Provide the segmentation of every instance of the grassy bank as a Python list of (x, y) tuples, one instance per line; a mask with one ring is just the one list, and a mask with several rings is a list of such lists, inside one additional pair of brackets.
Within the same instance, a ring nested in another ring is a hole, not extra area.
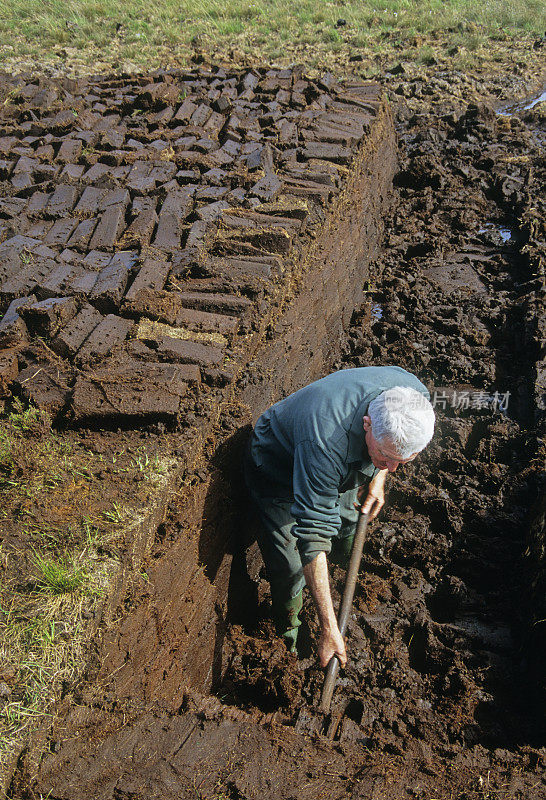
[(17, 60), (37, 59), (42, 63), (72, 62), (102, 68), (106, 66), (126, 68), (184, 62), (198, 49), (211, 56), (219, 52), (238, 61), (247, 58), (283, 62), (299, 60), (311, 66), (324, 64), (333, 55), (373, 62), (388, 50), (403, 58), (426, 62), (431, 58), (431, 44), (437, 43), (440, 51), (445, 42), (446, 57), (468, 63), (479, 63), (493, 57), (490, 43), (510, 40), (517, 47), (544, 33), (546, 26), (546, 8), (541, 0), (428, 0), (418, 3), (408, 0), (338, 0), (331, 2), (272, 0), (165, 0), (130, 0), (125, 5), (108, 0), (5, 0), (0, 10), (0, 65), (8, 66)]
[(52, 700), (71, 685), (85, 664), (87, 644), (95, 628), (94, 622), (119, 567), (124, 531), (168, 466), (159, 456), (149, 457), (143, 447), (104, 454), (87, 449), (85, 441), (60, 435), (52, 429), (48, 415), (34, 408), (25, 408), (16, 401), (11, 411), (0, 418), (0, 795), (4, 772), (32, 725), (46, 714)]

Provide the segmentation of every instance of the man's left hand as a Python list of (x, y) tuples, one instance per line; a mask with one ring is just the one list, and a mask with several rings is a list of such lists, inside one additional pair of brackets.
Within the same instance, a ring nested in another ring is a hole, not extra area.
[(368, 494), (361, 507), (361, 513), (369, 513), (369, 519), (372, 520), (378, 515), (385, 502), (384, 491), (385, 481), (388, 470), (385, 469), (378, 472), (370, 482), (368, 489)]

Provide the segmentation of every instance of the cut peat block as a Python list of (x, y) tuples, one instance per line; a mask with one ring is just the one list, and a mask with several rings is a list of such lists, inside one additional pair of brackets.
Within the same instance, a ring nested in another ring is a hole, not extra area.
[[(306, 291), (325, 295), (304, 310), (305, 324), (318, 326), (313, 340), (329, 337), (332, 326), (342, 326), (348, 312), (340, 309), (341, 298), (361, 279), (366, 258), (360, 230), (377, 232), (380, 224), (379, 208), (390, 181), (392, 120), (379, 86), (356, 81), (338, 84), (330, 75), (313, 81), (304, 77), (301, 68), (240, 71), (209, 68), (132, 77), (75, 79), (67, 90), (62, 80), (41, 79), (39, 92), (55, 98), (55, 114), (32, 101), (38, 87), (26, 83), (15, 105), (0, 107), (0, 120), (8, 132), (0, 139), (0, 215), (9, 221), (9, 237), (0, 243), (0, 302), (5, 315), (0, 321), (0, 348), (21, 348), (41, 338), (71, 371), (73, 364), (86, 375), (77, 377), (70, 420), (74, 425), (129, 426), (151, 420), (156, 402), (159, 416), (175, 424), (184, 383), (192, 386), (191, 402), (201, 403), (197, 395), (226, 387), (271, 333), (270, 323), (294, 296), (304, 271)], [(136, 376), (129, 389), (116, 389), (108, 376), (124, 376), (129, 365), (148, 374), (151, 389), (136, 397)], [(62, 417), (68, 413), (66, 397), (44, 386), (32, 396)], [(359, 191), (361, 208), (353, 216), (373, 215), (371, 225), (337, 228), (347, 217)], [(181, 389), (162, 401), (160, 384), (167, 368)], [(93, 368), (108, 387), (108, 400), (101, 401)], [(320, 357), (310, 355), (304, 371), (312, 372)], [(15, 380), (7, 366), (3, 392)], [(343, 275), (335, 266), (340, 257), (344, 263)]]
[(128, 357), (95, 371), (80, 375), (76, 380), (72, 405), (73, 418), (76, 423), (92, 421), (117, 425), (122, 420), (136, 424), (143, 421), (164, 421), (174, 426), (177, 422), (181, 401), (187, 391), (187, 382), (184, 377), (184, 370), (175, 365), (161, 363), (149, 364)]

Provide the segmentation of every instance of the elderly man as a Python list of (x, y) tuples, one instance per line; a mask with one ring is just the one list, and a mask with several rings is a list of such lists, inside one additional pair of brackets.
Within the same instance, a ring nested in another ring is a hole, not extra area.
[(397, 366), (352, 368), (334, 373), (305, 387), (272, 406), (257, 421), (247, 452), (245, 471), (247, 486), (257, 508), (261, 523), (258, 540), (271, 588), (273, 615), (277, 630), (291, 651), (295, 653), (304, 584), (309, 586), (317, 611), (320, 627), (318, 650), (320, 664), (324, 667), (335, 653), (344, 667), (346, 660), (346, 648), (338, 627), (331, 597), (326, 556), (346, 565), (350, 554), (358, 517), (358, 499), (363, 498), (362, 509), (373, 519), (384, 505), (385, 476), (416, 457), (432, 438), (435, 418), (428, 391), (414, 375)]

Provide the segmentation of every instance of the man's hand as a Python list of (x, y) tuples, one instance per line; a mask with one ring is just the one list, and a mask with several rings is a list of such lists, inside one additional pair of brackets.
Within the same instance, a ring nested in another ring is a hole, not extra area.
[(361, 513), (369, 513), (369, 520), (373, 520), (379, 513), (385, 502), (384, 489), (386, 477), (388, 470), (386, 469), (378, 472), (370, 482), (367, 496), (361, 507)]
[(318, 646), (318, 655), (320, 666), (326, 668), (332, 658), (335, 654), (339, 659), (341, 666), (345, 667), (347, 659), (346, 648), (344, 640), (340, 633), (338, 626), (336, 625), (335, 630), (328, 631), (324, 630), (320, 634)]

